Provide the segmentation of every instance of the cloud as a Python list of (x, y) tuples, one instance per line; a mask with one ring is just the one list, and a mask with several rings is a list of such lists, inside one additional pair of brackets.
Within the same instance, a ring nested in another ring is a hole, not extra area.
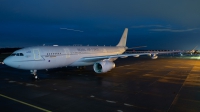
[(165, 32), (188, 32), (196, 30), (199, 30), (200, 28), (195, 28), (181, 29), (173, 29), (174, 26), (168, 25), (141, 25), (137, 26), (133, 26), (130, 28), (145, 28), (149, 29), (149, 31)]
[(148, 31), (152, 31), (163, 32), (187, 32), (197, 30), (199, 30), (199, 28), (195, 28), (191, 29), (178, 29), (180, 30), (174, 29), (151, 29)]
[(138, 26), (131, 26), (131, 28), (143, 28), (156, 27), (166, 27), (162, 25), (140, 25)]
[(84, 31), (72, 29), (64, 28), (59, 28), (62, 30), (67, 30), (79, 32), (84, 32)]
[(40, 22), (42, 21), (49, 22), (54, 21), (58, 22), (73, 21), (78, 20), (76, 21), (89, 20), (93, 20), (98, 18), (103, 19), (101, 18), (110, 19), (116, 20), (117, 19), (125, 21), (128, 20), (135, 20), (135, 18), (139, 18), (141, 20), (144, 18), (152, 19), (156, 19), (163, 20), (167, 22), (180, 24), (185, 26), (187, 25), (191, 26), (196, 27), (200, 25), (200, 10), (199, 3), (200, 5), (200, 0), (183, 0), (179, 1), (169, 0), (118, 0), (120, 1), (112, 0), (107, 1), (105, 0), (61, 0), (55, 1), (57, 0), (48, 0), (48, 3), (44, 0), (37, 0), (33, 1), (27, 0), (0, 0), (0, 21), (13, 20), (23, 20)]

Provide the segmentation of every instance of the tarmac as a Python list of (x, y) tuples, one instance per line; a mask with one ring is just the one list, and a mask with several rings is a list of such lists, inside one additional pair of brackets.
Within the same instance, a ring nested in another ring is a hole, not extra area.
[(98, 74), (93, 71), (92, 66), (86, 67), (85, 70), (80, 70), (71, 67), (67, 68), (60, 68), (47, 71), (43, 70), (38, 72), (39, 80), (33, 80), (30, 71), (14, 69), (4, 65), (0, 65), (0, 111), (9, 111), (32, 112), (42, 111), (71, 112), (138, 112), (153, 111), (157, 112), (176, 111), (178, 112), (183, 111), (200, 111), (200, 60), (192, 58), (177, 57), (161, 57), (155, 60), (150, 59), (150, 57), (140, 57), (138, 58), (131, 57), (124, 59), (119, 59), (115, 62), (117, 66), (108, 73)]

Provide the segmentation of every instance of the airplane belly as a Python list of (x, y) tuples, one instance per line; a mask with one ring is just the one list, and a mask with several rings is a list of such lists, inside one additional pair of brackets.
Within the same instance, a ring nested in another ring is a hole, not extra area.
[[(11, 65), (8, 66), (14, 67), (12, 68), (23, 69), (23, 64), (21, 62), (13, 62)], [(8, 65), (8, 64), (7, 65)]]
[(36, 61), (35, 62), (35, 66), (34, 64), (35, 69), (39, 70), (42, 69), (46, 69), (57, 68), (58, 66), (56, 62), (56, 57), (48, 57), (46, 58), (44, 59), (46, 60)]
[(11, 67), (19, 69), (29, 70), (34, 68), (34, 62), (32, 61), (16, 61), (18, 62), (13, 62), (13, 63)]
[(63, 67), (63, 66), (67, 66), (75, 61), (74, 58), (70, 57), (62, 56), (61, 58), (57, 58), (57, 65)]

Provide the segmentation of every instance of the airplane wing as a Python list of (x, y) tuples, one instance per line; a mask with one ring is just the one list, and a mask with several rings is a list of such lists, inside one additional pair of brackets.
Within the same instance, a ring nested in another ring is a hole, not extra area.
[(149, 55), (149, 53), (141, 53), (139, 54), (126, 54), (112, 55), (100, 56), (88, 57), (84, 57), (80, 59), (80, 61), (87, 62), (94, 62), (99, 61), (104, 59), (117, 58), (122, 57), (120, 58), (131, 56), (145, 55)]
[(137, 46), (139, 47), (134, 47), (128, 48), (125, 50), (131, 50), (139, 48), (148, 47), (146, 46)]
[(159, 52), (154, 52), (144, 53), (140, 53), (126, 54), (111, 55), (101, 56), (96, 56), (88, 57), (84, 57), (77, 61), (81, 62), (79, 61), (84, 62), (94, 62), (106, 59), (117, 58), (122, 58), (131, 56), (138, 57), (142, 55), (152, 55), (163, 54), (174, 53), (178, 53), (181, 51), (173, 51), (165, 52), (161, 52), (157, 51)]

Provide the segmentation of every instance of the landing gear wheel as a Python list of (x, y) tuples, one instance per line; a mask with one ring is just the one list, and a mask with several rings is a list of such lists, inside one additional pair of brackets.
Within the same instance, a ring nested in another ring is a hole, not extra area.
[(77, 66), (77, 69), (82, 70), (83, 70), (87, 67), (83, 66)]
[(36, 81), (37, 80), (39, 79), (37, 75), (33, 75), (33, 77)]
[(34, 80), (38, 80), (39, 79), (37, 75), (37, 70), (32, 70), (30, 71), (32, 75), (33, 73), (33, 78)]

